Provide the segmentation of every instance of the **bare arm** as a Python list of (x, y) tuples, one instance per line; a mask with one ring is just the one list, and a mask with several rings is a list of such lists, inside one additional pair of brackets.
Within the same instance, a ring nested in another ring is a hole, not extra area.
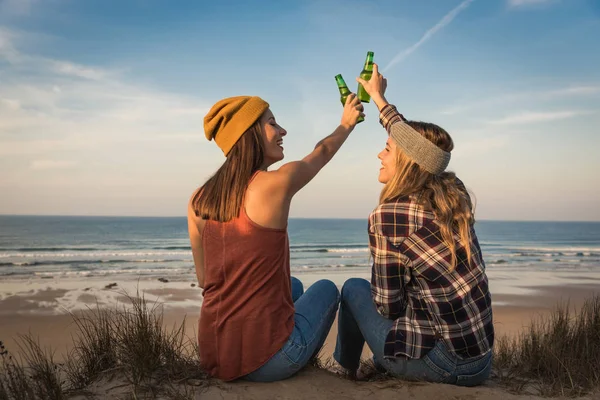
[(205, 222), (195, 215), (192, 205), (191, 200), (189, 201), (187, 215), (188, 225), (188, 229), (194, 264), (199, 286), (204, 289), (204, 252), (202, 246), (202, 232)]
[(322, 168), (330, 161), (340, 148), (354, 128), (359, 117), (365, 115), (362, 113), (363, 107), (355, 94), (350, 94), (346, 101), (340, 125), (330, 135), (318, 142), (313, 151), (301, 160), (285, 164), (276, 171), (278, 185), (286, 190), (286, 198), (290, 198), (313, 179)]

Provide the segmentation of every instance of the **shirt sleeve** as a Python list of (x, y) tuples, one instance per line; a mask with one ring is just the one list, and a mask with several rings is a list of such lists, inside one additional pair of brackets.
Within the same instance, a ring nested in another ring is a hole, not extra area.
[(379, 120), (380, 124), (385, 128), (388, 133), (391, 133), (391, 126), (395, 123), (403, 121), (407, 121), (406, 120), (403, 115), (398, 112), (395, 106), (391, 104), (387, 104), (387, 105), (383, 107), (380, 113)]
[(389, 319), (397, 319), (406, 307), (406, 296), (404, 288), (405, 286), (403, 277), (407, 271), (407, 266), (408, 258), (400, 252), (398, 248), (391, 243), (388, 238), (375, 229), (373, 233), (370, 231), (369, 235), (371, 254), (373, 258), (373, 262), (371, 278), (371, 287), (372, 297), (380, 314)]

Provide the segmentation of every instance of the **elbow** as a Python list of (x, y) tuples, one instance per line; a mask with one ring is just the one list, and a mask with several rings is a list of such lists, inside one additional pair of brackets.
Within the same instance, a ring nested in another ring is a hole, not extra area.
[(333, 157), (335, 153), (334, 149), (330, 148), (323, 140), (316, 145), (315, 150), (317, 153), (318, 157), (322, 160), (322, 164), (324, 165), (328, 163)]

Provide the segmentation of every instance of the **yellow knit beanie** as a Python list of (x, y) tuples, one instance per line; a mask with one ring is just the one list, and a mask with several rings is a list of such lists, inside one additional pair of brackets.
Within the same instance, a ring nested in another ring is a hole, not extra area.
[(221, 149), (226, 156), (239, 139), (260, 117), (269, 107), (269, 104), (259, 97), (255, 96), (237, 96), (220, 100), (215, 104), (204, 118), (204, 128), (206, 137), (209, 141), (214, 139), (216, 143)]

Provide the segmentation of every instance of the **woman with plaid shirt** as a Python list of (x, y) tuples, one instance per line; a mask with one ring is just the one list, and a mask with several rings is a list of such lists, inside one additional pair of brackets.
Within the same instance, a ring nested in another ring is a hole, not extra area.
[(470, 197), (462, 182), (451, 172), (445, 172), (453, 145), (450, 135), (437, 125), (406, 120), (384, 97), (387, 82), (375, 64), (372, 78), (368, 81), (357, 78), (371, 96), (380, 111), (380, 122), (389, 134), (385, 148), (378, 156), (382, 163), (378, 180), (384, 184), (379, 205), (368, 218), (370, 249), (373, 262), (371, 282), (354, 277), (343, 285), (338, 320), (338, 336), (334, 358), (351, 375), (356, 374), (365, 340), (373, 353), (375, 365), (393, 375), (405, 378), (470, 386), (481, 384), (490, 375), (494, 334), (491, 300), (484, 263), (474, 227), (474, 219)]

